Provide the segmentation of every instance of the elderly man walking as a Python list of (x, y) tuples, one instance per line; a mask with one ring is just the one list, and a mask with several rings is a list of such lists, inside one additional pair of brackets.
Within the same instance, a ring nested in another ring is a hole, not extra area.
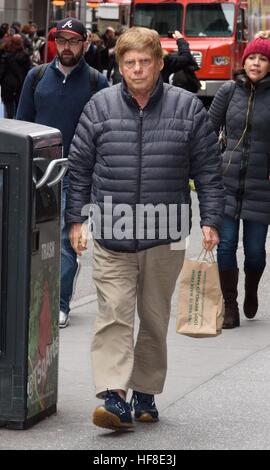
[[(92, 419), (97, 426), (114, 429), (133, 427), (132, 408), (136, 419), (142, 422), (154, 422), (159, 419), (153, 395), (162, 393), (167, 369), (166, 337), (170, 313), (171, 298), (184, 260), (184, 251), (172, 250), (173, 244), (183, 236), (185, 227), (181, 225), (181, 208), (190, 206), (189, 178), (194, 178), (198, 192), (204, 248), (212, 250), (219, 240), (218, 231), (222, 222), (224, 199), (216, 136), (203, 106), (197, 97), (186, 91), (163, 83), (160, 75), (163, 65), (163, 56), (158, 34), (146, 28), (132, 27), (119, 38), (116, 47), (116, 56), (123, 79), (122, 83), (98, 93), (84, 108), (71, 147), (69, 158), (70, 183), (65, 220), (71, 225), (70, 241), (79, 256), (86, 247), (87, 240), (84, 225), (86, 207), (92, 201), (91, 211), (97, 214), (93, 255), (94, 259), (93, 276), (97, 289), (99, 311), (92, 346), (92, 358), (97, 397), (104, 399), (104, 404), (96, 408)], [(134, 318), (136, 301), (140, 323), (137, 340), (134, 347)], [(127, 403), (127, 390), (133, 389), (131, 403)], [(157, 212), (146, 218), (150, 204)], [(172, 233), (171, 228), (175, 224), (178, 233)], [(162, 208), (164, 216), (158, 217), (158, 211)]]

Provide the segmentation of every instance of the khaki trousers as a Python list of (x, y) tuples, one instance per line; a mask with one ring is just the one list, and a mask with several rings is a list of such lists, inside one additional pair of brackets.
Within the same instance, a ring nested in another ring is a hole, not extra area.
[[(183, 264), (185, 251), (171, 250), (169, 245), (163, 245), (135, 253), (124, 253), (107, 250), (95, 241), (93, 256), (94, 260), (93, 277), (97, 290), (99, 312), (97, 316), (94, 337), (92, 343), (92, 362), (97, 396), (102, 398), (107, 389), (112, 390), (121, 389), (126, 391), (130, 388), (147, 394), (158, 394), (162, 392), (167, 370), (167, 352), (166, 339), (171, 307), (171, 299), (177, 279)], [(134, 323), (136, 300), (138, 313), (140, 321), (139, 330), (135, 347), (134, 346)]]

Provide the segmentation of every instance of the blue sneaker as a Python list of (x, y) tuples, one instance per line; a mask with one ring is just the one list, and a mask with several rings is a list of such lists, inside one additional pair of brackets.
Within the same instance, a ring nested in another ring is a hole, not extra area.
[(104, 405), (96, 408), (93, 415), (93, 423), (97, 426), (114, 430), (128, 429), (133, 427), (130, 404), (126, 402), (123, 398), (119, 396), (117, 392), (108, 390), (105, 399)]
[(135, 420), (142, 422), (156, 422), (159, 420), (158, 415), (158, 411), (156, 407), (154, 399), (154, 395), (147, 394), (135, 391), (133, 391), (132, 397), (130, 402), (131, 406), (134, 410), (135, 414)]

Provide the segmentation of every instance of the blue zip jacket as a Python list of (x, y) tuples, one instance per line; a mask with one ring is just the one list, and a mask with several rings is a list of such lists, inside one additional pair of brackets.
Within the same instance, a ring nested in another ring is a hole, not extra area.
[[(90, 86), (90, 68), (83, 57), (77, 67), (76, 66), (66, 78), (56, 65), (57, 58), (48, 66), (44, 74), (34, 90), (35, 72), (35, 68), (30, 70), (25, 80), (20, 99), (16, 117), (17, 119), (45, 125), (59, 129), (62, 134), (64, 153), (64, 157), (68, 157), (69, 148), (82, 111), (85, 105), (93, 95)], [(107, 80), (102, 74), (98, 72), (98, 79), (96, 91), (98, 91), (109, 86)]]

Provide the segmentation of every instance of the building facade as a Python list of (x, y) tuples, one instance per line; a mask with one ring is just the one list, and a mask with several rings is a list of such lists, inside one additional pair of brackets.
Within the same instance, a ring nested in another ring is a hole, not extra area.
[(129, 26), (131, 0), (35, 0), (0, 0), (0, 24), (6, 22), (10, 24), (14, 21), (19, 21), (23, 24), (31, 21), (37, 23), (38, 27), (45, 30), (56, 21), (66, 17), (72, 17), (79, 18), (89, 28), (95, 29), (98, 28), (102, 33), (108, 25), (116, 27), (120, 25)]
[(49, 11), (49, 22), (51, 23), (67, 16), (71, 16), (79, 18), (85, 21), (87, 9), (92, 8), (92, 4), (91, 4), (85, 0), (72, 1), (74, 0), (0, 0), (0, 24), (4, 22), (11, 23), (15, 20), (20, 21), (22, 24), (31, 21), (37, 23), (40, 28), (45, 28), (47, 19), (47, 11)]
[(32, 16), (31, 5), (32, 2), (28, 0), (0, 0), (0, 24), (4, 22), (11, 23), (15, 20), (21, 21), (23, 23), (28, 22), (29, 18), (29, 15)]

